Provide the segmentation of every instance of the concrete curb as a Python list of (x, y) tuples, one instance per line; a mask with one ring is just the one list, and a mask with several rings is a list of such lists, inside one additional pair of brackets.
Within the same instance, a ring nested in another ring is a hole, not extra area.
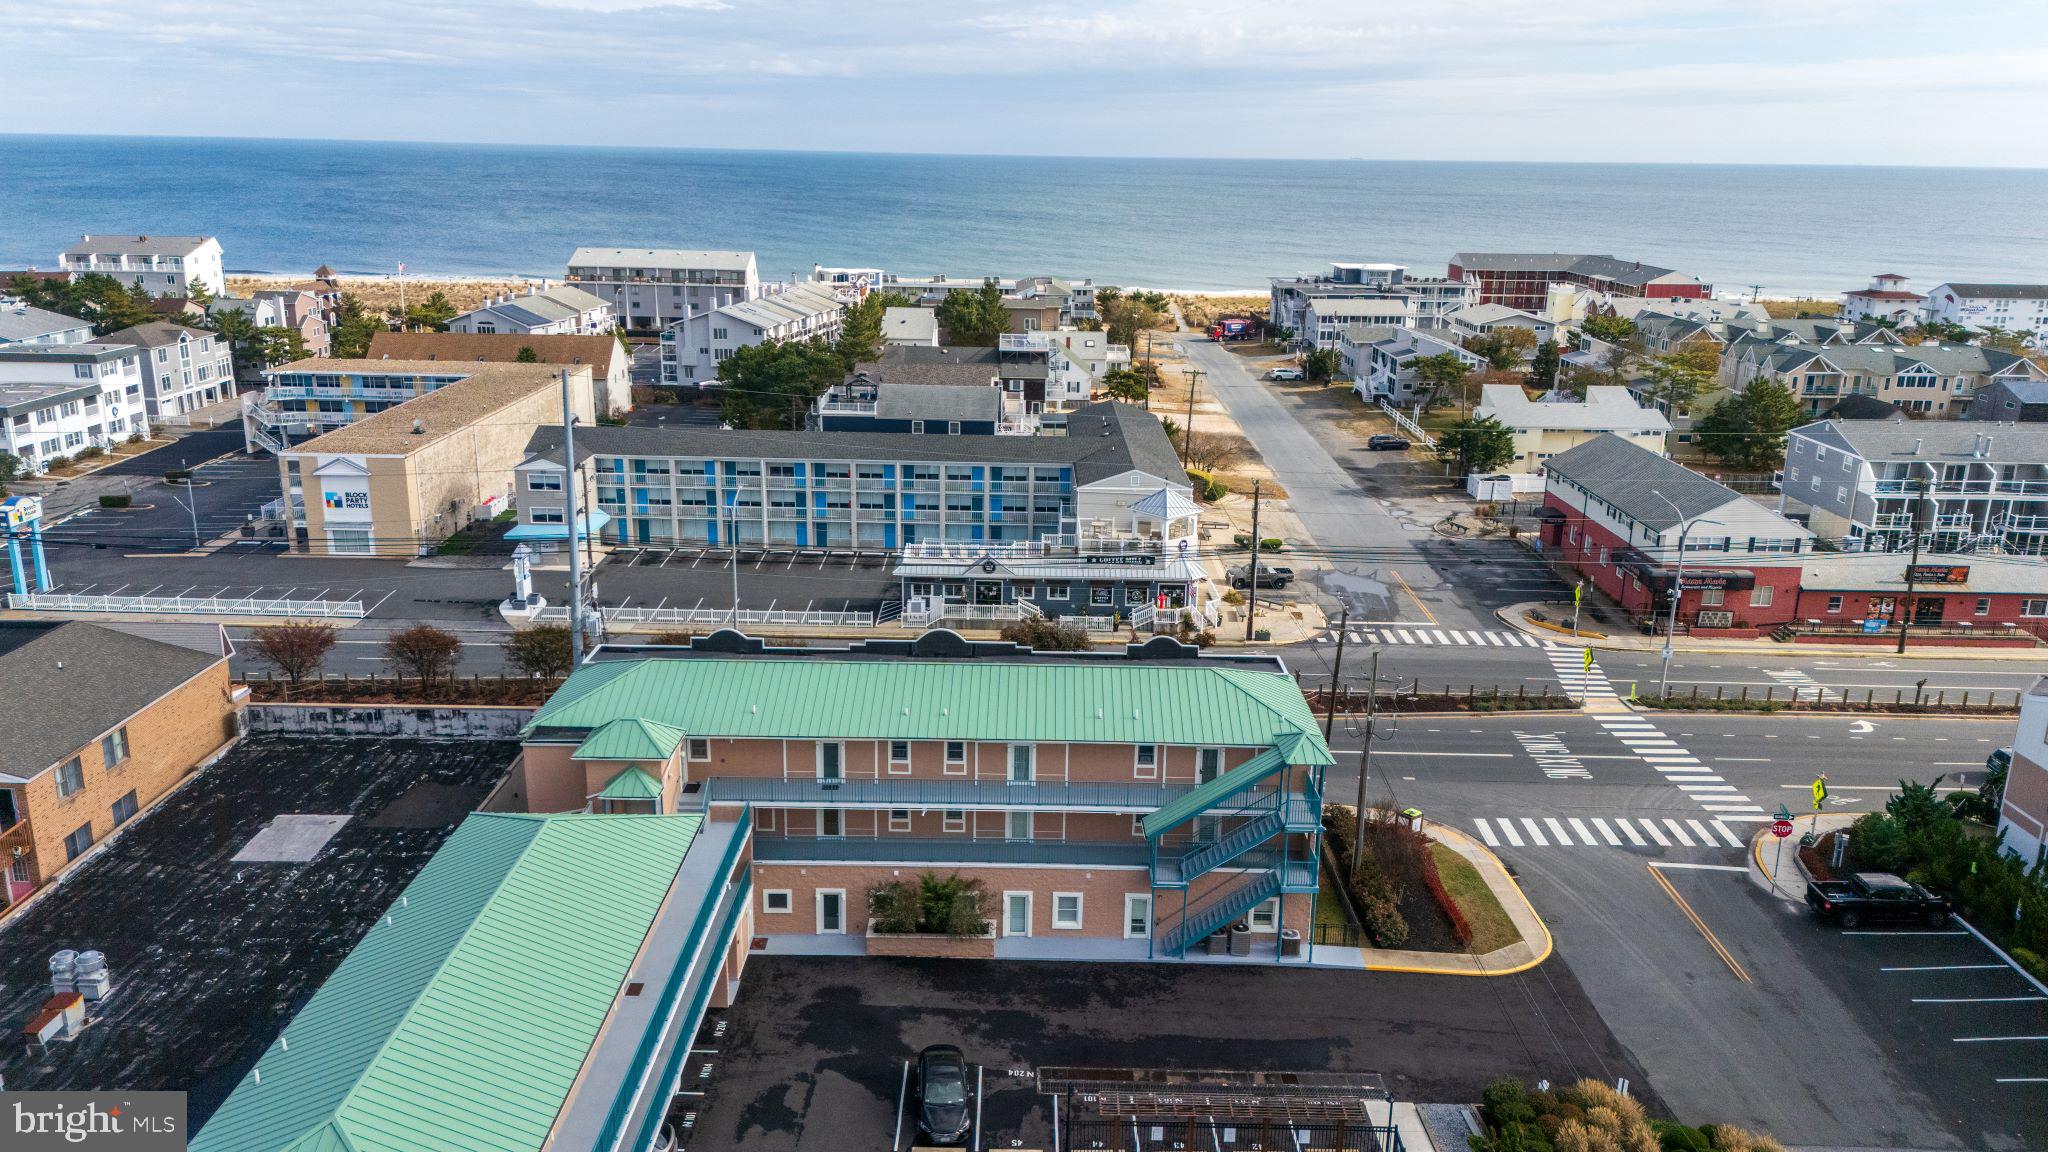
[[(1706, 654), (1780, 654), (1794, 656), (1853, 656), (1873, 654), (1869, 648), (1853, 644), (1820, 644), (1782, 643), (1766, 640), (1742, 641), (1703, 641), (1683, 637), (1673, 644), (1675, 652)], [(1886, 649), (1880, 654), (1886, 659), (2032, 660), (2048, 663), (2048, 649), (1934, 645), (1921, 640), (1902, 655)], [(1511, 629), (1539, 639), (1572, 639), (1569, 630), (1551, 628), (1522, 618), (1522, 612), (1549, 602), (1533, 601), (1509, 605), (1494, 611), (1495, 617)], [(1657, 653), (1662, 649), (1662, 638), (1632, 639), (1581, 632), (1580, 646), (1606, 651)]]

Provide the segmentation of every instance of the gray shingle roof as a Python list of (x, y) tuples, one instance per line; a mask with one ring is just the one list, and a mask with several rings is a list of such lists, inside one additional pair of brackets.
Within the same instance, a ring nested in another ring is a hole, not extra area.
[(222, 659), (220, 655), (76, 622), (0, 622), (0, 678), (14, 685), (34, 685), (33, 703), (0, 710), (0, 772), (26, 778), (45, 771), (160, 697)]
[(884, 384), (877, 387), (876, 418), (887, 420), (996, 421), (1000, 419), (1003, 395), (999, 389), (989, 386), (909, 386)]
[(1635, 521), (1659, 531), (1710, 513), (1743, 498), (1733, 490), (1608, 432), (1545, 461), (1546, 471), (1570, 479)]
[(191, 254), (210, 238), (201, 236), (187, 236), (116, 234), (87, 234), (77, 243), (71, 245), (64, 250), (63, 255), (84, 255), (98, 253), (183, 256)]
[(2048, 426), (2037, 424), (1994, 425), (1984, 421), (1915, 420), (1902, 423), (1890, 420), (1825, 420), (1793, 429), (1791, 434), (1804, 436), (1871, 461), (1922, 461), (1955, 462), (1968, 460), (1984, 435), (1992, 438), (1990, 455), (1982, 459), (1994, 462), (2037, 463), (2048, 460)]
[(1528, 272), (1547, 272), (1567, 273), (1631, 284), (1645, 284), (1664, 276), (1677, 274), (1673, 269), (1618, 259), (1609, 255), (1597, 255), (1562, 253), (1491, 253), (1461, 252), (1453, 256), (1452, 263), (1467, 271)]
[(1940, 287), (1959, 297), (1970, 298), (2013, 299), (2037, 299), (2048, 298), (2048, 284), (1947, 283)]
[(935, 347), (920, 345), (886, 346), (877, 360), (856, 364), (855, 371), (878, 383), (929, 385), (986, 386), (1002, 373), (998, 349), (985, 347)]
[(90, 321), (20, 303), (10, 302), (0, 306), (0, 342), (30, 341), (50, 334), (91, 327)]
[(150, 321), (110, 333), (100, 338), (102, 342), (114, 344), (128, 344), (146, 348), (177, 345), (181, 335), (193, 340), (209, 337), (211, 333), (183, 326), (167, 321)]
[[(1134, 406), (1104, 401), (1070, 411), (1066, 436), (921, 436), (905, 433), (749, 430), (684, 427), (600, 426), (578, 429), (576, 444), (579, 462), (594, 455), (655, 456), (792, 460), (869, 460), (891, 462), (971, 462), (1074, 467), (1076, 484), (1085, 484), (1136, 468), (1182, 486), (1187, 482), (1175, 451), (1156, 417)], [(528, 458), (560, 459), (561, 429), (553, 426), (537, 429), (526, 446)]]

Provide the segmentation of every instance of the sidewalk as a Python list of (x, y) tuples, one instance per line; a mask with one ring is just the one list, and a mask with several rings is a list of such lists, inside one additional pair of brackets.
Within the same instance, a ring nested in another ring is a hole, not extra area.
[(1771, 833), (1769, 824), (1765, 823), (1752, 839), (1752, 848), (1748, 862), (1752, 881), (1777, 896), (1795, 903), (1803, 903), (1809, 878), (1797, 855), (1800, 839), (1808, 833), (1825, 833), (1852, 825), (1859, 814), (1808, 814), (1795, 816), (1793, 832), (1780, 847), (1780, 839)]
[[(1767, 639), (1743, 640), (1703, 640), (1681, 635), (1673, 642), (1674, 651), (1694, 653), (1732, 653), (1848, 657), (1876, 654), (1886, 659), (1944, 659), (2048, 662), (2048, 648), (1996, 647), (1940, 645), (1930, 641), (1914, 640), (1902, 656), (1890, 648), (1852, 644), (1782, 643)], [(1532, 637), (1612, 651), (1661, 652), (1665, 640), (1662, 635), (1647, 636), (1636, 633), (1596, 632), (1590, 624), (1584, 625), (1575, 640), (1569, 628), (1559, 628), (1528, 619), (1528, 613), (1534, 609), (1557, 606), (1550, 602), (1533, 601), (1514, 604), (1496, 610), (1495, 615), (1505, 625)]]

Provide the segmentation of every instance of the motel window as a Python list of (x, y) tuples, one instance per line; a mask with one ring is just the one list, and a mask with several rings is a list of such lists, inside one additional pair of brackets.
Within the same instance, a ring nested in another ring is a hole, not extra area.
[(964, 741), (950, 741), (945, 741), (944, 771), (948, 774), (964, 774), (966, 759), (966, 753)]
[(2020, 615), (2026, 617), (2039, 617), (2048, 616), (2048, 599), (2040, 598), (2024, 599), (2021, 603)]
[(1980, 617), (1989, 616), (1991, 608), (1991, 602), (1990, 598), (1978, 598), (1975, 603), (1974, 611), (1974, 615)]
[(710, 746), (708, 738), (690, 738), (688, 742), (688, 756), (691, 761), (708, 761), (710, 757)]
[(965, 831), (965, 813), (961, 810), (945, 810), (942, 816), (942, 831), (949, 833), (961, 833)]
[(920, 420), (913, 420), (911, 423), (911, 433), (917, 435), (921, 435), (925, 433), (924, 421)]
[(1831, 614), (1837, 614), (1841, 612), (1844, 604), (1844, 600), (1843, 596), (1837, 595), (1831, 595), (1827, 601), (1827, 612)]
[(67, 861), (73, 861), (86, 852), (93, 844), (93, 834), (90, 822), (74, 830), (64, 838)]
[(911, 770), (910, 759), (910, 745), (908, 741), (892, 739), (889, 743), (889, 772), (897, 774), (907, 773)]
[(1083, 894), (1074, 892), (1054, 892), (1052, 899), (1052, 927), (1056, 929), (1068, 929), (1077, 930), (1083, 927)]
[(1159, 774), (1159, 745), (1141, 744), (1135, 747), (1134, 779), (1157, 779)]
[(1143, 816), (1132, 816), (1131, 826), (1132, 835), (1138, 837), (1144, 837)]
[(890, 809), (889, 815), (888, 826), (890, 832), (911, 832), (911, 815), (909, 809)]
[(560, 507), (534, 507), (530, 513), (530, 522), (537, 524), (561, 524), (566, 523), (564, 509)]
[(762, 910), (766, 914), (786, 914), (791, 912), (793, 908), (792, 892), (788, 890), (763, 890)]
[(1034, 745), (1011, 745), (1009, 751), (1007, 782), (1011, 784), (1030, 784), (1035, 782), (1035, 770)]
[(118, 827), (134, 816), (139, 809), (137, 791), (131, 790), (116, 800), (111, 807), (113, 826)]
[(528, 475), (528, 489), (534, 491), (561, 491), (563, 483), (563, 474), (552, 472), (535, 472)]
[(1767, 607), (1772, 605), (1774, 600), (1774, 587), (1766, 585), (1754, 587), (1751, 593), (1750, 601), (1751, 607)]
[(1033, 822), (1033, 813), (1026, 811), (1011, 811), (1006, 814), (1006, 822), (1005, 837), (1010, 840), (1029, 840), (1033, 838), (1034, 831)]
[(1247, 918), (1250, 929), (1256, 932), (1271, 932), (1277, 929), (1280, 911), (1278, 897), (1267, 901), (1252, 909)]
[(100, 741), (103, 760), (103, 766), (111, 768), (125, 761), (130, 753), (126, 728), (122, 727), (104, 736)]
[(75, 755), (58, 768), (56, 775), (57, 794), (61, 798), (74, 795), (83, 789), (83, 772), (81, 759)]

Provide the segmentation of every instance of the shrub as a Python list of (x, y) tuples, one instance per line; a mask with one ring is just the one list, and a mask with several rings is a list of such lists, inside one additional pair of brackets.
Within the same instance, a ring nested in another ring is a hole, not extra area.
[(1003, 640), (1026, 646), (1038, 651), (1086, 651), (1093, 646), (1087, 632), (1078, 626), (1066, 625), (1044, 618), (1033, 618), (1010, 623), (999, 632)]
[(867, 898), (869, 913), (878, 932), (898, 934), (944, 934), (958, 938), (979, 937), (987, 931), (986, 921), (992, 916), (993, 900), (980, 878), (963, 878), (956, 873), (942, 878), (928, 870), (915, 880), (899, 879), (877, 883), (869, 888)]
[(572, 658), (571, 629), (565, 624), (536, 624), (515, 631), (504, 641), (502, 646), (507, 664), (530, 676), (551, 679), (565, 675), (571, 670)]
[(1701, 1130), (1680, 1124), (1660, 1121), (1652, 1123), (1652, 1128), (1658, 1139), (1660, 1152), (1713, 1152), (1712, 1146), (1706, 1134)]
[(181, 483), (191, 479), (193, 474), (191, 469), (175, 469), (166, 471), (163, 475), (166, 482), (175, 483)]
[(1222, 597), (1222, 601), (1227, 604), (1234, 605), (1239, 605), (1244, 603), (1246, 599), (1242, 592), (1235, 589), (1231, 589), (1226, 591)]
[(1199, 469), (1191, 468), (1186, 470), (1196, 499), (1205, 502), (1212, 503), (1222, 499), (1229, 491), (1227, 487), (1214, 479), (1210, 473)]
[(143, 443), (145, 438), (141, 431), (131, 432), (124, 442), (131, 445)]
[(1468, 946), (1472, 943), (1473, 931), (1469, 921), (1443, 884), (1433, 856), (1425, 850), (1423, 857), (1425, 866), (1424, 879), (1430, 894), (1450, 922), (1454, 937), (1460, 946)]
[[(1279, 552), (1285, 550), (1285, 542), (1281, 538), (1261, 538), (1259, 546), (1262, 552)], [(1252, 537), (1247, 533), (1238, 533), (1233, 537), (1236, 547), (1247, 550), (1251, 547)]]
[(1851, 827), (1851, 851), (1859, 868), (1870, 871), (1895, 872), (1905, 865), (1907, 844), (1905, 833), (1898, 821), (1883, 813), (1870, 813), (1859, 818)]
[(98, 498), (99, 504), (102, 508), (113, 509), (122, 509), (130, 507), (132, 503), (132, 496), (128, 494), (103, 494)]
[[(1399, 948), (1409, 938), (1409, 928), (1398, 906), (1401, 891), (1392, 880), (1408, 867), (1398, 847), (1388, 848), (1394, 842), (1383, 836), (1379, 821), (1368, 819), (1359, 869), (1345, 880), (1347, 894), (1359, 912), (1361, 923), (1376, 947)], [(1351, 810), (1332, 807), (1324, 809), (1324, 825), (1337, 856), (1340, 875), (1348, 865), (1358, 827)], [(1387, 861), (1375, 854), (1385, 850), (1395, 857), (1391, 870)]]

